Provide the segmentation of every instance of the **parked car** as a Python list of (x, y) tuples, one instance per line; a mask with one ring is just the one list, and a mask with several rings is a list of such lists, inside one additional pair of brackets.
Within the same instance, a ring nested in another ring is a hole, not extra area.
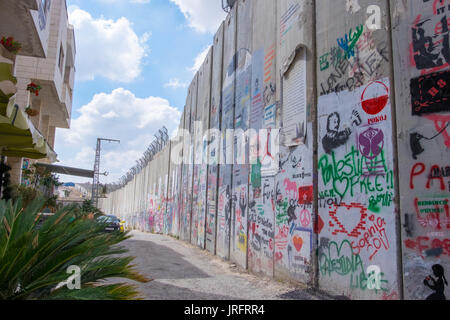
[(54, 216), (54, 213), (48, 212), (40, 212), (42, 213), (38, 213), (38, 220), (36, 225), (36, 229), (39, 230), (42, 226), (45, 221), (51, 217)]
[(121, 225), (120, 221), (116, 216), (110, 215), (105, 215), (107, 216), (102, 216), (97, 219), (98, 222), (105, 224), (105, 231), (109, 232), (116, 231), (120, 231), (121, 227)]

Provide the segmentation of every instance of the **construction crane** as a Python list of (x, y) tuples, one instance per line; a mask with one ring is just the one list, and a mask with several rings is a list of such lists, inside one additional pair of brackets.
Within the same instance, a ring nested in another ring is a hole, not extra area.
[[(98, 207), (99, 189), (100, 164), (101, 146), (101, 142), (104, 141), (112, 143), (115, 142), (120, 143), (120, 140), (107, 139), (103, 138), (98, 138), (97, 141), (96, 153), (94, 167), (94, 173), (92, 191), (92, 204), (96, 207)], [(103, 174), (107, 176), (107, 173)]]

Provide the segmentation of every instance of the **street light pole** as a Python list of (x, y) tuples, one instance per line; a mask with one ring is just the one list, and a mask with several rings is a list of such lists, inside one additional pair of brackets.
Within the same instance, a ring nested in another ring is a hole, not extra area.
[(99, 187), (100, 163), (101, 147), (101, 143), (102, 141), (111, 142), (109, 143), (115, 142), (120, 143), (120, 140), (107, 139), (103, 138), (98, 138), (97, 141), (96, 153), (94, 167), (94, 173), (92, 191), (92, 204), (98, 209)]

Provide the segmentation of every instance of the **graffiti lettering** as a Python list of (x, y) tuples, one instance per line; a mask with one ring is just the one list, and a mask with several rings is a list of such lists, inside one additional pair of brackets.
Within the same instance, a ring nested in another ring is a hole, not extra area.
[(439, 258), (442, 255), (446, 256), (450, 256), (450, 239), (446, 238), (444, 239), (438, 238), (422, 237), (422, 236), (415, 239), (410, 239), (404, 240), (404, 244), (406, 248), (415, 251), (424, 259), (424, 252), (426, 256), (435, 257)]

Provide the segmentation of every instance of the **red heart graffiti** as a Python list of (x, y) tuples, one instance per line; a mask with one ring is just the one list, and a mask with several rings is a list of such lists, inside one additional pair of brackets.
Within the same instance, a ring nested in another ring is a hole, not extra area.
[[(343, 233), (351, 237), (357, 237), (361, 235), (361, 231), (364, 231), (365, 229), (367, 214), (367, 210), (364, 206), (360, 204), (352, 203), (349, 205), (344, 204), (346, 203), (341, 203), (341, 205), (334, 205), (335, 208), (334, 211), (330, 211), (330, 216), (331, 218), (339, 228), (333, 231), (331, 234), (336, 235), (339, 233)], [(336, 215), (339, 208), (345, 208), (349, 211), (352, 209), (360, 209), (361, 216), (358, 224), (349, 232), (344, 225), (343, 221), (340, 221)]]
[(293, 242), (294, 246), (299, 253), (302, 248), (303, 244), (303, 239), (300, 237), (296, 236), (293, 238)]
[(283, 257), (283, 254), (280, 252), (276, 252), (275, 255), (275, 261), (281, 261)]

